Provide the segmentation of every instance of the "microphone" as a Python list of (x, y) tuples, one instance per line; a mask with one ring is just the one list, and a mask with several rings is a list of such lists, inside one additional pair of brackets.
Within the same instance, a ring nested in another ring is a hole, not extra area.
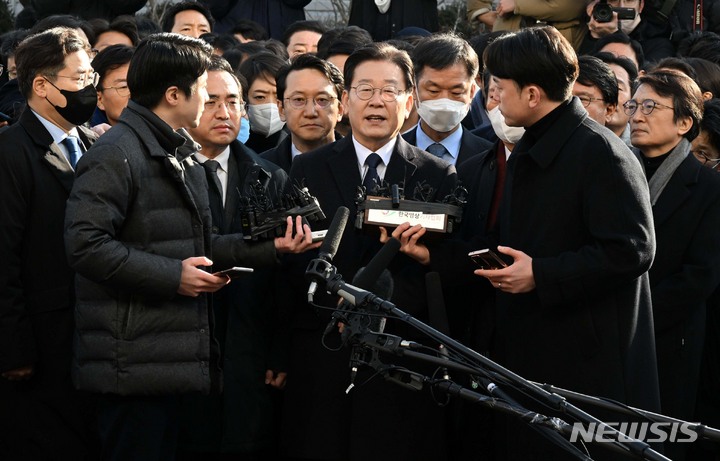
[[(449, 325), (446, 307), (443, 295), (439, 273), (435, 272), (428, 272), (425, 276), (427, 300), (428, 304), (429, 324), (434, 328), (444, 335), (449, 336)], [(447, 349), (443, 343), (438, 345), (439, 355), (446, 360), (449, 360), (449, 355)], [(443, 366), (442, 371), (444, 380), (450, 380), (448, 369)]]
[(311, 282), (308, 291), (308, 302), (312, 304), (318, 284), (318, 279), (324, 279), (334, 271), (334, 267), (330, 264), (337, 252), (350, 213), (347, 207), (342, 206), (337, 209), (322, 245), (319, 250), (318, 258), (311, 261), (306, 272), (306, 277), (310, 278)]
[[(399, 241), (394, 238), (390, 238), (373, 257), (367, 265), (359, 270), (353, 279), (353, 284), (359, 288), (370, 290), (387, 299), (391, 297), (394, 286), (392, 278), (387, 268), (392, 260), (399, 250), (401, 245)], [(343, 301), (334, 314), (325, 329), (323, 336), (328, 335), (336, 325), (338, 320), (346, 313), (350, 305), (347, 301)], [(385, 322), (381, 320), (383, 328)]]

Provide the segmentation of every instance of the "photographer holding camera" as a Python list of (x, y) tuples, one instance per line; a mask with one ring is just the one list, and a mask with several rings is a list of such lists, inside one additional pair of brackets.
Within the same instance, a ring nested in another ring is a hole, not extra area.
[(661, 59), (675, 54), (674, 48), (663, 28), (659, 28), (656, 24), (646, 20), (641, 15), (645, 5), (645, 0), (589, 0), (586, 9), (589, 19), (587, 24), (588, 32), (579, 50), (580, 53), (593, 53), (595, 46), (595, 42), (599, 39), (614, 33), (624, 33), (641, 44), (647, 62), (655, 62)]

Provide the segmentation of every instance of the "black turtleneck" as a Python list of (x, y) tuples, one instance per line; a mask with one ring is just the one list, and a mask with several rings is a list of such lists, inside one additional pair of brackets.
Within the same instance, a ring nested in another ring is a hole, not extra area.
[(642, 159), (647, 180), (649, 181), (650, 179), (669, 155), (673, 151), (671, 150), (665, 154), (655, 157), (647, 157), (642, 153)]
[(528, 147), (533, 146), (557, 120), (570, 105), (572, 101), (572, 98), (568, 100), (561, 102), (560, 105), (547, 114), (531, 126), (526, 128), (526, 132), (524, 137), (529, 138), (530, 142)]

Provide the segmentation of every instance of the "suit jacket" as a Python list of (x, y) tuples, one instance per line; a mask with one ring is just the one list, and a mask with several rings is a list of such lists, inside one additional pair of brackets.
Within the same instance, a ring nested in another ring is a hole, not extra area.
[[(331, 353), (320, 344), (321, 336), (330, 314), (309, 307), (304, 300), (308, 285), (305, 281), (298, 289), (301, 293), (292, 313), (290, 373), (284, 408), (282, 440), (283, 450), (291, 456), (321, 459), (412, 459), (412, 453), (421, 458), (443, 459), (442, 427), (436, 427), (443, 416), (426, 394), (419, 396), (395, 385), (376, 380), (347, 396), (345, 390), (349, 383), (347, 370), (349, 351), (345, 348)], [(345, 280), (352, 280), (357, 270), (375, 254), (380, 246), (376, 235), (367, 235), (353, 226), (356, 213), (355, 197), (362, 182), (352, 138), (348, 137), (294, 159), (291, 171), (291, 182), (304, 182), (318, 200), (327, 217), (327, 221), (316, 224), (318, 229), (326, 228), (340, 205), (350, 208), (350, 217), (333, 263)], [(435, 198), (446, 196), (455, 187), (456, 175), (454, 167), (411, 145), (398, 136), (395, 148), (383, 179), (391, 184), (405, 181), (405, 191), (411, 191), (421, 180), (436, 188)], [(396, 283), (392, 300), (403, 309), (421, 318), (427, 318), (424, 296), (424, 268), (399, 254), (390, 268)], [(317, 296), (316, 303), (333, 306), (335, 299)], [(296, 267), (299, 274), (290, 280), (300, 279), (307, 264), (304, 260)], [(389, 322), (386, 330), (402, 336), (403, 332)], [(373, 373), (363, 369), (357, 379), (362, 382)], [(378, 422), (373, 411), (382, 412), (385, 420)]]
[(261, 153), (260, 157), (271, 162), (280, 167), (287, 173), (289, 174), (292, 164), (292, 153), (291, 149), (292, 143), (292, 136), (287, 136), (275, 147), (267, 150)]
[[(223, 371), (223, 394), (198, 395), (194, 394), (183, 397), (180, 448), (203, 452), (222, 452), (226, 453), (251, 452), (270, 447), (275, 440), (276, 391), (264, 384), (265, 370), (285, 371), (285, 365), (280, 357), (281, 343), (287, 332), (278, 328), (276, 297), (278, 293), (275, 268), (257, 268), (254, 273), (234, 280), (227, 286), (212, 295), (212, 332), (219, 345), (219, 355)], [(285, 172), (236, 140), (230, 146), (227, 190), (222, 228), (217, 231), (223, 235), (242, 232), (241, 215), (238, 208), (240, 194), (246, 197), (257, 193), (253, 186), (259, 181), (267, 195), (273, 199), (283, 192), (287, 181)], [(213, 216), (213, 222), (220, 220)], [(208, 193), (215, 194), (214, 188)]]
[[(84, 410), (86, 406), (72, 390), (70, 367), (74, 326), (73, 309), (75, 298), (73, 286), (74, 271), (68, 265), (63, 240), (64, 219), (66, 204), (74, 179), (74, 172), (64, 155), (40, 121), (28, 107), (21, 115), (18, 122), (0, 132), (0, 223), (0, 329), (0, 372), (30, 365), (34, 365), (34, 374), (28, 381), (12, 382), (0, 378), (0, 397), (3, 415), (0, 427), (4, 440), (3, 453), (10, 459), (49, 459), (61, 453), (74, 459), (90, 459), (96, 456), (88, 452), (87, 436), (90, 419)], [(89, 147), (97, 137), (90, 131), (78, 126), (78, 134), (85, 147)]]
[[(34, 315), (55, 310), (71, 310), (74, 304), (73, 271), (68, 267), (63, 240), (65, 207), (74, 179), (74, 172), (59, 146), (54, 143), (51, 136), (29, 107), (21, 116), (19, 122), (0, 132), (0, 190), (4, 199), (0, 202), (0, 215), (3, 229), (0, 241), (0, 257), (3, 261), (0, 282), (0, 361), (0, 372), (35, 363), (46, 338), (34, 336), (32, 325)], [(78, 126), (78, 134), (85, 147), (89, 148), (96, 139), (94, 132)]]
[(716, 230), (720, 224), (720, 176), (704, 166), (690, 153), (675, 171), (653, 208), (657, 249), (656, 256), (650, 274), (660, 377), (661, 402), (663, 413), (682, 419), (691, 419), (695, 408), (695, 391), (697, 387), (704, 337), (706, 313), (706, 301), (720, 281), (720, 241), (716, 236)]
[[(471, 133), (469, 130), (459, 127), (463, 130), (460, 148), (455, 165), (457, 166), (478, 154), (486, 151), (492, 147), (492, 143)], [(403, 139), (412, 145), (417, 146), (417, 136), (416, 129), (412, 129), (403, 135)]]

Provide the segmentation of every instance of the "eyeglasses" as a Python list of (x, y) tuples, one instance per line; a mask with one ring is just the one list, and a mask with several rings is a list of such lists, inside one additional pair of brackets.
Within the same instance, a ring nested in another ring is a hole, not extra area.
[(636, 101), (631, 99), (623, 104), (624, 113), (629, 116), (633, 116), (636, 112), (639, 106), (640, 107), (641, 113), (645, 115), (649, 115), (658, 107), (668, 109), (674, 109), (673, 107), (662, 104), (655, 101), (651, 99), (646, 99), (639, 103)]
[[(54, 75), (54, 77), (63, 78), (74, 80), (79, 87), (85, 87), (89, 85), (87, 84), (92, 84), (93, 86), (97, 86), (99, 79), (99, 74), (96, 72), (91, 72), (93, 73), (84, 74), (81, 76), (72, 76)], [(46, 76), (47, 81), (48, 80)]]
[(244, 102), (232, 100), (222, 101), (211, 99), (205, 103), (204, 107), (206, 111), (216, 111), (224, 106), (228, 112), (235, 113), (239, 113), (241, 116), (246, 114), (246, 103)]
[(99, 88), (99, 91), (103, 91), (112, 89), (113, 90), (121, 97), (129, 97), (130, 95), (130, 91), (128, 85), (123, 86), (109, 87)]
[(592, 97), (588, 96), (578, 96), (578, 98), (581, 102), (583, 106), (587, 108), (591, 103), (595, 101), (599, 101), (603, 102), (605, 101), (601, 98)]
[(720, 158), (713, 158), (707, 155), (707, 153), (703, 151), (692, 151), (695, 157), (704, 165), (714, 170), (720, 165)]
[(316, 105), (322, 109), (327, 109), (337, 98), (332, 96), (324, 95), (322, 96), (318, 96), (310, 99), (303, 97), (299, 97), (285, 98), (285, 100), (289, 102), (289, 104), (292, 108), (300, 110), (306, 107), (308, 101), (312, 101), (314, 105)]
[(385, 86), (381, 88), (376, 88), (369, 84), (361, 84), (350, 88), (354, 89), (357, 96), (360, 100), (366, 101), (371, 99), (374, 95), (376, 90), (380, 92), (381, 99), (387, 102), (392, 102), (396, 101), (400, 94), (405, 93), (405, 90), (401, 90), (391, 85)]

